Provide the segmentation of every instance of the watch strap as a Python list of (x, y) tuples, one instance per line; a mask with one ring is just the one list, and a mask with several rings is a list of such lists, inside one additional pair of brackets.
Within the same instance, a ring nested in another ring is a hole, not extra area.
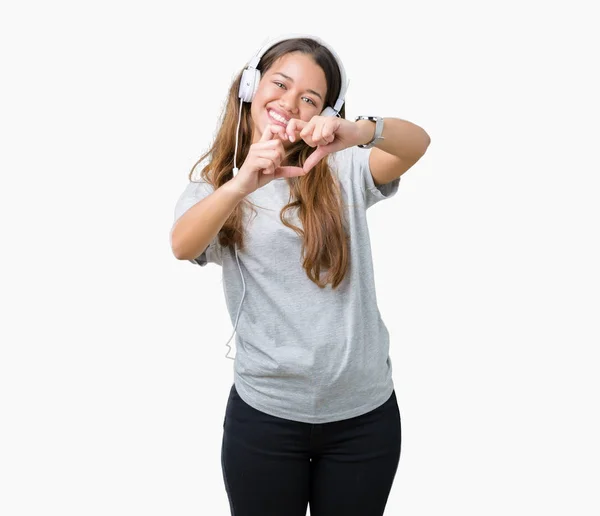
[(369, 120), (375, 123), (375, 132), (372, 140), (365, 144), (359, 144), (358, 147), (366, 149), (372, 148), (376, 144), (384, 139), (382, 135), (384, 122), (382, 117), (374, 116), (366, 116), (360, 115), (355, 118), (355, 122), (361, 120)]

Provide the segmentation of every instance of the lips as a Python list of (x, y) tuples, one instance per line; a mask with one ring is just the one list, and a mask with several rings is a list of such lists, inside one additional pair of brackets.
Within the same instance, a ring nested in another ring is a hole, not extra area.
[(290, 119), (280, 112), (276, 110), (268, 108), (267, 110), (267, 114), (270, 120), (275, 123), (284, 127), (288, 126), (287, 125), (287, 122), (283, 122), (279, 120), (272, 117), (271, 117), (270, 113), (271, 111), (276, 113), (283, 118), (289, 121), (289, 120)]

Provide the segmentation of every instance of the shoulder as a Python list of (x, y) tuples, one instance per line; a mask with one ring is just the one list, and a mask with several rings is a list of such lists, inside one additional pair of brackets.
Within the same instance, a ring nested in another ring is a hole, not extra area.
[(377, 148), (364, 149), (356, 146), (352, 146), (332, 154), (330, 161), (332, 172), (336, 174), (340, 182), (345, 188), (347, 195), (357, 199), (362, 198), (367, 209), (380, 201), (394, 196), (398, 189), (400, 177), (386, 184), (377, 184), (373, 176), (371, 168), (371, 157), (373, 152)]

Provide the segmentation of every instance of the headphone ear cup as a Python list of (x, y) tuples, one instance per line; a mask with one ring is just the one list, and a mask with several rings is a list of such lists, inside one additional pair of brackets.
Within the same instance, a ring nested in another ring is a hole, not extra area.
[(328, 106), (321, 112), (321, 116), (336, 116), (337, 114), (335, 110), (332, 107)]
[(257, 90), (259, 82), (260, 82), (261, 74), (259, 70), (252, 68), (246, 68), (243, 72), (240, 84), (239, 91), (239, 98), (248, 103), (252, 101)]

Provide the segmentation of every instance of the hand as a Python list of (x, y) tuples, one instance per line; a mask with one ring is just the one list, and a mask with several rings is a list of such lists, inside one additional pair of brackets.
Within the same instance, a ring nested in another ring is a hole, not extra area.
[(308, 122), (297, 119), (290, 119), (285, 130), (291, 142), (295, 141), (297, 133), (309, 146), (318, 148), (307, 158), (304, 164), (303, 169), (305, 173), (309, 172), (322, 158), (331, 153), (359, 144), (364, 137), (356, 123), (341, 118), (329, 116), (315, 116)]
[(277, 178), (301, 176), (309, 172), (300, 167), (288, 166), (280, 167), (280, 163), (284, 160), (286, 156), (283, 144), (283, 139), (288, 139), (285, 135), (285, 128), (276, 124), (269, 124), (265, 128), (260, 140), (251, 145), (246, 159), (236, 175), (230, 182), (236, 185), (237, 190), (245, 196), (262, 187)]

